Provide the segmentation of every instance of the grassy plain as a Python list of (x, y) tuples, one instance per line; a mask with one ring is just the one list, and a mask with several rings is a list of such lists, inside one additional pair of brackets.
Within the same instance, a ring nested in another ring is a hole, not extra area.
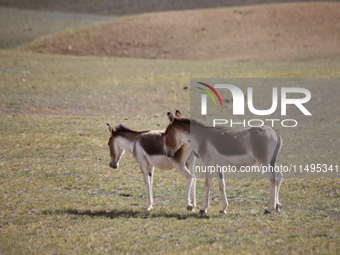
[[(183, 199), (185, 181), (174, 171), (156, 171), (154, 190), (155, 196), (155, 207), (151, 213), (142, 210), (146, 200), (144, 186), (139, 168), (130, 155), (124, 155), (120, 168), (114, 171), (108, 167), (109, 157), (106, 143), (109, 136), (105, 123), (117, 124), (122, 123), (134, 129), (155, 129), (165, 127), (167, 123), (165, 112), (180, 109), (185, 116), (189, 112), (188, 91), (182, 88), (189, 84), (189, 77), (307, 77), (339, 77), (339, 69), (336, 63), (225, 64), (210, 62), (171, 61), (40, 55), (18, 53), (14, 51), (1, 51), (1, 129), (1, 229), (1, 254), (53, 254), (158, 253), (204, 253), (253, 254), (262, 253), (302, 254), (311, 253), (336, 254), (339, 250), (339, 232), (340, 198), (339, 179), (285, 179), (282, 187), (281, 200), (285, 207), (282, 214), (262, 215), (268, 196), (268, 186), (265, 180), (227, 179), (227, 192), (230, 202), (230, 209), (227, 215), (219, 214), (219, 189), (214, 185), (212, 196), (212, 206), (208, 215), (202, 216), (185, 211)], [(287, 156), (292, 160), (298, 160), (306, 155), (291, 153), (288, 147), (284, 147), (279, 162)], [(197, 191), (199, 205), (203, 196), (203, 180), (199, 179)], [(9, 68), (16, 68), (17, 72), (5, 72)]]
[[(143, 210), (146, 201), (144, 184), (137, 164), (130, 155), (124, 155), (120, 167), (114, 170), (109, 168), (108, 133), (106, 123), (113, 125), (121, 123), (135, 129), (161, 129), (167, 125), (166, 112), (179, 109), (186, 117), (189, 113), (189, 87), (190, 77), (218, 78), (237, 77), (251, 78), (260, 77), (340, 77), (340, 63), (335, 60), (319, 60), (295, 62), (229, 63), (206, 61), (157, 60), (48, 55), (21, 52), (14, 50), (0, 50), (0, 254), (125, 254), (130, 253), (200, 254), (340, 254), (340, 179), (284, 179), (281, 191), (281, 198), (284, 208), (280, 214), (262, 215), (263, 210), (267, 204), (269, 190), (267, 180), (237, 179), (226, 179), (230, 207), (227, 215), (218, 214), (221, 205), (218, 187), (214, 185), (211, 196), (212, 202), (208, 214), (202, 216), (195, 212), (187, 212), (183, 200), (185, 181), (175, 170), (167, 171), (156, 170), (154, 184), (155, 207), (150, 213)], [(301, 133), (306, 141), (292, 147), (293, 141), (300, 133), (296, 132), (287, 137), (277, 163), (297, 162), (311, 159), (303, 148), (315, 153), (314, 147), (308, 144), (312, 133)], [(332, 141), (326, 140), (322, 146), (329, 144), (325, 157), (336, 161), (338, 157), (339, 117), (337, 105), (339, 90), (335, 90), (330, 93), (326, 118), (335, 117), (330, 129)], [(197, 190), (198, 206), (203, 200), (203, 180), (199, 178)], [(325, 125), (316, 127), (318, 132), (325, 130)]]

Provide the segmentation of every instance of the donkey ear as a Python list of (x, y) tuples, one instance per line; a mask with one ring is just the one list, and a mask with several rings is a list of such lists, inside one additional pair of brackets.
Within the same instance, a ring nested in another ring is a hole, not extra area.
[(171, 124), (173, 122), (174, 118), (174, 116), (169, 112), (168, 111), (167, 115), (170, 122)]
[(111, 127), (109, 123), (107, 123), (108, 127), (110, 133), (113, 134), (115, 132), (113, 128)]
[(176, 110), (175, 115), (175, 116), (180, 118), (181, 116), (181, 114), (179, 110)]

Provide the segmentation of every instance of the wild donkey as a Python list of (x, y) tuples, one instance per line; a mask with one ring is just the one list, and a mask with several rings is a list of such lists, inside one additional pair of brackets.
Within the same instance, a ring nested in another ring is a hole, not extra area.
[[(232, 129), (221, 127), (208, 127), (196, 121), (185, 118), (175, 117), (168, 111), (168, 118), (170, 122), (165, 132), (165, 143), (164, 154), (171, 157), (185, 144), (190, 144), (192, 150), (202, 161), (206, 167), (219, 165), (224, 167), (229, 165), (239, 167), (253, 165), (257, 163), (274, 169), (277, 157), (282, 145), (282, 139), (275, 129), (268, 126), (243, 128), (239, 129)], [(270, 186), (270, 199), (269, 206), (265, 213), (269, 213), (274, 210), (280, 211), (281, 206), (279, 199), (279, 191), (282, 179), (282, 173), (273, 171), (268, 171), (266, 176), (269, 180)], [(205, 185), (205, 198), (203, 206), (200, 211), (202, 213), (206, 212), (209, 205), (210, 190), (212, 178), (212, 174), (207, 171)], [(223, 201), (223, 206), (220, 212), (225, 213), (228, 205), (227, 198), (225, 192), (225, 184), (223, 176), (223, 172), (221, 172), (218, 179)]]
[[(184, 144), (180, 146), (172, 158), (166, 157), (164, 154), (164, 130), (138, 131), (132, 130), (122, 125), (113, 128), (108, 124), (111, 136), (108, 143), (110, 151), (111, 160), (109, 164), (110, 167), (115, 168), (119, 167), (119, 162), (125, 151), (130, 152), (134, 157), (139, 165), (143, 175), (146, 187), (147, 201), (146, 209), (148, 210), (152, 209), (153, 201), (153, 196), (152, 192), (154, 167), (164, 170), (169, 170), (175, 168), (186, 178), (186, 188), (185, 199), (187, 211), (193, 211), (196, 206), (196, 196), (195, 194), (196, 178), (192, 175), (196, 159), (195, 155), (192, 152), (189, 145)], [(177, 117), (181, 117), (178, 113)]]

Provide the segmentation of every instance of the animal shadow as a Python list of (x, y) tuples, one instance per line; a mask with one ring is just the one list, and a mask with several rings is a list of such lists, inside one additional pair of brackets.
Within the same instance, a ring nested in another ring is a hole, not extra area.
[(196, 213), (190, 213), (186, 214), (162, 212), (154, 212), (138, 211), (126, 209), (127, 210), (122, 210), (114, 209), (109, 211), (103, 210), (95, 211), (89, 210), (67, 209), (65, 210), (46, 210), (42, 212), (44, 215), (59, 214), (65, 214), (79, 216), (100, 217), (104, 217), (112, 219), (121, 218), (139, 218), (143, 219), (154, 218), (172, 218), (180, 220), (184, 220), (188, 218), (205, 219), (209, 219), (209, 216)]

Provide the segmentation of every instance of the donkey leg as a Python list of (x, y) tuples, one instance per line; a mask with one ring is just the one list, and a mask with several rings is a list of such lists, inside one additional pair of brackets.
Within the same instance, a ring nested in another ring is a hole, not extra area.
[(283, 174), (280, 172), (281, 173), (276, 173), (277, 179), (276, 177), (275, 183), (277, 192), (276, 190), (276, 209), (279, 213), (282, 207), (281, 203), (279, 201), (279, 194), (281, 183), (283, 178)]
[(140, 162), (140, 168), (143, 174), (145, 186), (146, 186), (146, 190), (147, 202), (145, 209), (147, 210), (151, 210), (152, 209), (153, 201), (152, 190), (151, 179), (152, 181), (151, 177), (154, 178), (151, 176), (149, 174), (149, 167), (148, 167), (146, 162), (142, 162), (141, 164)]
[(223, 202), (222, 209), (219, 211), (222, 213), (226, 213), (227, 207), (228, 207), (228, 203), (226, 194), (225, 189), (225, 182), (224, 178), (223, 173), (220, 173), (218, 178), (219, 184), (219, 188), (221, 192), (222, 196), (222, 204)]
[(193, 208), (193, 212), (194, 211), (197, 205), (196, 202), (196, 184), (197, 180), (196, 177), (193, 177), (192, 181), (191, 192), (191, 200)]
[(279, 193), (280, 187), (283, 177), (282, 173), (278, 172), (268, 172), (267, 175), (270, 186), (270, 200), (268, 208), (264, 213), (266, 214), (276, 210), (276, 211), (280, 212), (282, 206), (279, 201)]
[(193, 205), (192, 204), (190, 199), (190, 195), (192, 187), (193, 179), (192, 175), (185, 166), (180, 166), (182, 167), (178, 167), (179, 172), (183, 175), (186, 180), (186, 187), (185, 198), (184, 198), (186, 205), (187, 210), (189, 211), (193, 211), (194, 209)]
[(146, 187), (147, 203), (147, 205), (145, 207), (146, 210), (151, 210), (153, 206), (153, 199), (151, 187), (150, 182), (150, 178), (148, 174), (149, 173), (145, 174), (144, 175), (144, 180)]
[(276, 210), (276, 206), (277, 190), (275, 178), (271, 177), (272, 178), (268, 178), (268, 179), (270, 186), (270, 199), (268, 209), (264, 212), (265, 214), (270, 213), (274, 210)]
[(209, 207), (210, 203), (210, 191), (212, 180), (212, 175), (208, 172), (206, 173), (205, 186), (205, 196), (204, 203), (200, 210), (200, 213), (207, 213), (207, 208)]
[(152, 166), (149, 167), (149, 171), (148, 175), (149, 174), (150, 190), (150, 196), (152, 199), (153, 202), (153, 187), (154, 171), (154, 167)]
[(184, 201), (185, 201), (187, 210), (189, 211), (193, 211), (193, 206), (191, 203), (190, 196), (193, 178), (192, 174), (190, 172), (185, 165), (182, 160), (174, 160), (171, 158), (169, 158), (169, 159), (171, 163), (176, 169), (186, 180), (186, 189)]
[(192, 151), (191, 153), (188, 160), (187, 159), (188, 164), (188, 168), (192, 176), (191, 194), (191, 200), (193, 208), (192, 212), (193, 211), (194, 211), (196, 207), (196, 184), (197, 180), (195, 175), (195, 171), (194, 169), (196, 162), (196, 157)]

